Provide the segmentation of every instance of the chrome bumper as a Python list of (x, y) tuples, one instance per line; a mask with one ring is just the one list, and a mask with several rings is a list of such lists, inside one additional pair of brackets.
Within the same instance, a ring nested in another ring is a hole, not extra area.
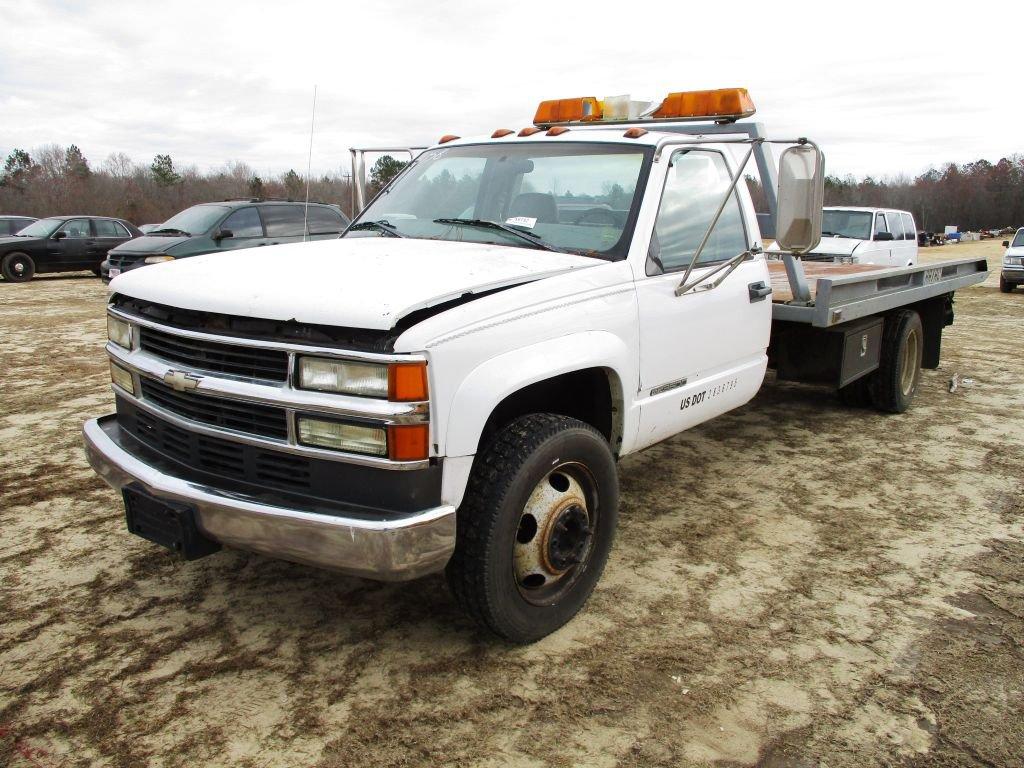
[(387, 581), (408, 580), (443, 569), (455, 546), (455, 509), (450, 506), (441, 506), (398, 519), (368, 520), (301, 511), (262, 503), (169, 475), (141, 461), (119, 445), (103, 426), (116, 429), (113, 415), (87, 421), (82, 429), (86, 454), (93, 469), (113, 488), (120, 489), (130, 484), (141, 488), (156, 497), (185, 503), (195, 507), (199, 526), (205, 535), (225, 545), (292, 561), (340, 571), (353, 575)]

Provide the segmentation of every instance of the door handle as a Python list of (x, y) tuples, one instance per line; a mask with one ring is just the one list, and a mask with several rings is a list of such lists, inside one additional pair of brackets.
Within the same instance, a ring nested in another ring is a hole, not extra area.
[(749, 299), (751, 303), (762, 301), (772, 293), (772, 288), (763, 281), (760, 281), (748, 284)]

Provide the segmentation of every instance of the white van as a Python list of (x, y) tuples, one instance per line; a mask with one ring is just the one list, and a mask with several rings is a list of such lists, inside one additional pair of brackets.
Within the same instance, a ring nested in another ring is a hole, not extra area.
[(832, 206), (823, 208), (822, 237), (821, 242), (814, 252), (805, 256), (805, 260), (828, 261), (848, 263), (866, 263), (899, 267), (915, 265), (918, 260), (918, 245), (916, 225), (911, 212), (886, 209), (848, 206), (844, 207)]

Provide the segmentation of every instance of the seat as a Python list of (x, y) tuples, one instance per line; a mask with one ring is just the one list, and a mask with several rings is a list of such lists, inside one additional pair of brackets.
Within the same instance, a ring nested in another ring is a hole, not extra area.
[(554, 196), (548, 193), (535, 193), (531, 192), (518, 194), (512, 201), (509, 211), (509, 218), (518, 216), (534, 218), (541, 223), (558, 223), (558, 212)]

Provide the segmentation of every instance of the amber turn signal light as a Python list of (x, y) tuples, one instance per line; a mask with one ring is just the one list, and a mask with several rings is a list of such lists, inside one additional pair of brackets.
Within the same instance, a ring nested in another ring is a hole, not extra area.
[(388, 399), (394, 402), (413, 402), (424, 401), (428, 399), (426, 361), (411, 363), (396, 363), (389, 366)]
[(411, 461), (424, 460), (429, 457), (429, 424), (414, 424), (412, 425), (392, 425), (388, 427), (388, 458), (394, 461)]

